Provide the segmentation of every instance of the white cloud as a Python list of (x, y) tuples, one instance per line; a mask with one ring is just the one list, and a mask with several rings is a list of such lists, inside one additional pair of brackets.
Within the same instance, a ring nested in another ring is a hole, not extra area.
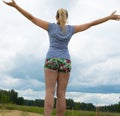
[[(0, 79), (1, 79), (0, 84), (1, 89), (7, 89), (5, 90), (12, 89), (13, 89), (19, 93), (19, 96), (24, 97), (26, 99), (37, 99), (42, 98), (43, 100), (44, 96), (44, 90), (43, 92), (44, 87), (44, 83), (41, 82), (35, 79), (33, 79), (29, 77), (23, 78), (24, 79), (11, 77), (9, 75), (1, 74), (0, 74)], [(3, 77), (2, 79), (1, 77)]]
[(42, 91), (35, 91), (31, 89), (28, 89), (24, 90), (17, 90), (17, 92), (18, 92), (20, 97), (24, 97), (26, 99), (31, 99), (29, 100), (34, 99), (44, 99), (43, 95), (44, 97), (44, 92)]
[[(115, 86), (116, 84), (116, 90), (118, 85), (119, 87), (120, 83), (120, 69), (119, 71), (120, 67), (120, 57), (113, 57), (109, 58), (105, 58), (107, 59), (99, 62), (99, 59), (97, 63), (97, 61), (86, 62), (88, 63), (80, 61), (77, 63), (79, 64), (75, 64), (71, 77), (69, 85), (71, 87), (75, 87), (77, 89), (79, 87), (89, 87), (106, 86), (113, 86), (111, 85)], [(76, 60), (78, 61), (80, 59)], [(74, 63), (76, 63), (75, 61)], [(75, 68), (75, 72), (74, 70)], [(81, 62), (83, 63), (80, 63)]]
[[(11, 70), (14, 66), (14, 63), (12, 62), (10, 61), (13, 60), (14, 56), (14, 53), (9, 51), (5, 51), (4, 49), (4, 51), (0, 50), (0, 57), (1, 55), (0, 60), (0, 73)], [(9, 66), (9, 67), (8, 68), (8, 66)]]
[(20, 88), (20, 79), (11, 77), (11, 76), (4, 74), (0, 74), (0, 81), (1, 79), (0, 83), (0, 87), (2, 87), (4, 89), (10, 89), (15, 88), (19, 86)]
[(97, 106), (107, 105), (114, 104), (119, 102), (119, 98), (120, 94), (102, 94), (92, 93), (88, 93), (74, 92), (68, 92), (67, 94), (67, 98), (71, 98), (70, 97), (74, 99), (75, 101), (79, 102), (92, 103)]

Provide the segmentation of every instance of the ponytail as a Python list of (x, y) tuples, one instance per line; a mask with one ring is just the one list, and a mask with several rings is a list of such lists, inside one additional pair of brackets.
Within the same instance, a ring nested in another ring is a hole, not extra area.
[(67, 10), (61, 8), (61, 9), (58, 10), (56, 16), (57, 22), (61, 27), (64, 32), (65, 30), (65, 25), (67, 21), (68, 15), (68, 14)]

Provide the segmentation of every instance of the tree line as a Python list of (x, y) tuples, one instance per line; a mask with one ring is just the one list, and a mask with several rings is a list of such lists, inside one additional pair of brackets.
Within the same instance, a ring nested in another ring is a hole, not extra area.
[[(42, 99), (29, 100), (25, 99), (22, 97), (18, 97), (18, 93), (14, 90), (13, 89), (8, 91), (4, 90), (0, 90), (0, 104), (6, 104), (8, 103), (20, 105), (31, 106), (44, 107), (44, 100)], [(74, 110), (83, 110), (92, 111), (96, 111), (96, 106), (91, 103), (76, 102), (72, 99), (66, 99), (67, 109)], [(117, 104), (107, 106), (103, 106), (99, 107), (99, 111), (112, 112), (120, 112), (120, 102)], [(54, 106), (55, 108), (56, 101), (56, 97), (55, 100)]]
[(116, 112), (120, 113), (120, 102), (116, 104), (112, 104), (108, 106), (103, 106), (99, 107), (99, 110), (105, 112)]

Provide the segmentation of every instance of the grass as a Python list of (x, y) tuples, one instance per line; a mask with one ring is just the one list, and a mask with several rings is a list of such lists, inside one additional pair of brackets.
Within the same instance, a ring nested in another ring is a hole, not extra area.
[(66, 115), (64, 116), (120, 116), (120, 114), (118, 113), (113, 113), (107, 112), (109, 113), (105, 112), (99, 112), (95, 113), (97, 112), (87, 111), (73, 111), (75, 110), (71, 111), (67, 110)]
[(1, 104), (0, 107), (0, 109), (5, 110), (5, 109), (10, 110), (14, 110), (25, 111), (30, 112), (43, 114), (44, 110), (43, 112), (43, 108), (30, 106), (24, 106), (12, 104)]
[[(39, 107), (24, 106), (17, 105), (11, 104), (5, 104), (7, 105), (0, 104), (0, 110), (1, 108), (0, 112), (2, 112), (8, 110), (10, 111), (13, 110), (23, 111), (23, 114), (25, 112), (29, 112), (41, 114), (43, 115), (44, 111), (44, 109)], [(104, 112), (99, 112), (95, 113), (97, 112), (83, 111), (79, 111), (71, 110), (67, 110), (65, 114), (65, 116), (120, 116), (120, 113), (114, 113), (106, 112), (108, 113)], [(54, 108), (52, 115), (53, 116), (55, 116), (55, 112), (56, 112)]]

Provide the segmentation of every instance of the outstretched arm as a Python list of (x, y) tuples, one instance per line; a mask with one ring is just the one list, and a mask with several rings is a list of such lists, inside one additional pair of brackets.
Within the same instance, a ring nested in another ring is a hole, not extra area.
[(33, 23), (38, 26), (46, 30), (48, 30), (48, 26), (49, 22), (47, 22), (35, 17), (28, 12), (26, 11), (16, 4), (17, 3), (13, 0), (11, 2), (7, 2), (3, 0), (4, 3), (12, 7), (16, 8), (19, 12)]
[(75, 28), (75, 33), (83, 31), (88, 29), (93, 26), (95, 26), (99, 24), (103, 23), (109, 20), (115, 20), (119, 21), (120, 19), (120, 15), (116, 15), (115, 13), (117, 12), (115, 11), (110, 15), (108, 16), (94, 21), (84, 24), (80, 25), (76, 25)]

